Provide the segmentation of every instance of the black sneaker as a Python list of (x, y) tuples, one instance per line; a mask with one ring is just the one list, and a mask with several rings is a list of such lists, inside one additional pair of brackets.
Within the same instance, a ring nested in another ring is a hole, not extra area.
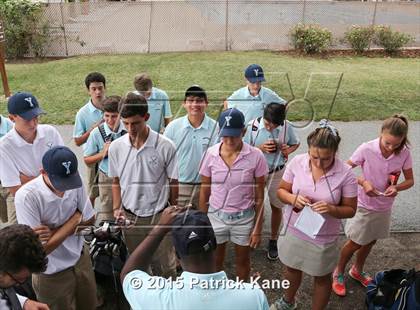
[(277, 240), (269, 240), (267, 255), (268, 259), (271, 260), (276, 260), (278, 257)]

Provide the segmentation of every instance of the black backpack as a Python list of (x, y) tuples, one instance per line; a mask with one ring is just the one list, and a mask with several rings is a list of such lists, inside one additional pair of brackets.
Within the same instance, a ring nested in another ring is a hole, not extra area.
[(413, 269), (407, 271), (402, 269), (393, 269), (393, 270), (377, 272), (372, 282), (368, 285), (367, 290), (366, 302), (368, 310), (420, 310), (420, 272)]

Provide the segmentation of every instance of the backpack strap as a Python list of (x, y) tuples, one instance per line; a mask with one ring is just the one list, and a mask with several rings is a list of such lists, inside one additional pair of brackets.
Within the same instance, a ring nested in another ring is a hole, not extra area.
[(251, 128), (251, 142), (250, 144), (254, 146), (258, 131), (259, 127), (262, 117), (258, 117), (252, 121)]
[(106, 131), (105, 133), (104, 123), (103, 123), (99, 125), (98, 128), (100, 133), (102, 137), (104, 142), (106, 142), (107, 138)]
[(262, 117), (257, 117), (259, 118), (254, 119), (252, 123), (252, 131), (258, 131), (259, 125), (261, 121)]
[(286, 138), (287, 132), (286, 133), (287, 129), (287, 124), (285, 119), (284, 122), (284, 123), (282, 127), (283, 127), (281, 131), (280, 129), (279, 132), (278, 140), (280, 144), (287, 144)]

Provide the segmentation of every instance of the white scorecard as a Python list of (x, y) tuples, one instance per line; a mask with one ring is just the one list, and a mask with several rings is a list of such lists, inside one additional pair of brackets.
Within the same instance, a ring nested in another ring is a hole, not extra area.
[(325, 218), (321, 215), (315, 212), (308, 205), (302, 209), (294, 225), (294, 227), (310, 237), (315, 239), (320, 230), (325, 222)]

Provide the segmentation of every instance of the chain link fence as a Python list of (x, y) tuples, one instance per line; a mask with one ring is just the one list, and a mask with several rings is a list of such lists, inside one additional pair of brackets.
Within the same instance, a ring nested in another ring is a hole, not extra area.
[(67, 56), (102, 53), (114, 54), (121, 53), (143, 53), (185, 51), (264, 50), (290, 49), (288, 32), (296, 23), (318, 24), (331, 30), (335, 39), (333, 48), (344, 48), (340, 40), (351, 25), (373, 25), (386, 24), (397, 30), (410, 34), (416, 39), (411, 47), (420, 47), (420, 31), (419, 26), (420, 2), (371, 2), (349, 1), (305, 1), (228, 0), (212, 1), (135, 1), (113, 2), (109, 1), (58, 3), (43, 4), (43, 15), (50, 23), (51, 42), (46, 49), (46, 56)]

